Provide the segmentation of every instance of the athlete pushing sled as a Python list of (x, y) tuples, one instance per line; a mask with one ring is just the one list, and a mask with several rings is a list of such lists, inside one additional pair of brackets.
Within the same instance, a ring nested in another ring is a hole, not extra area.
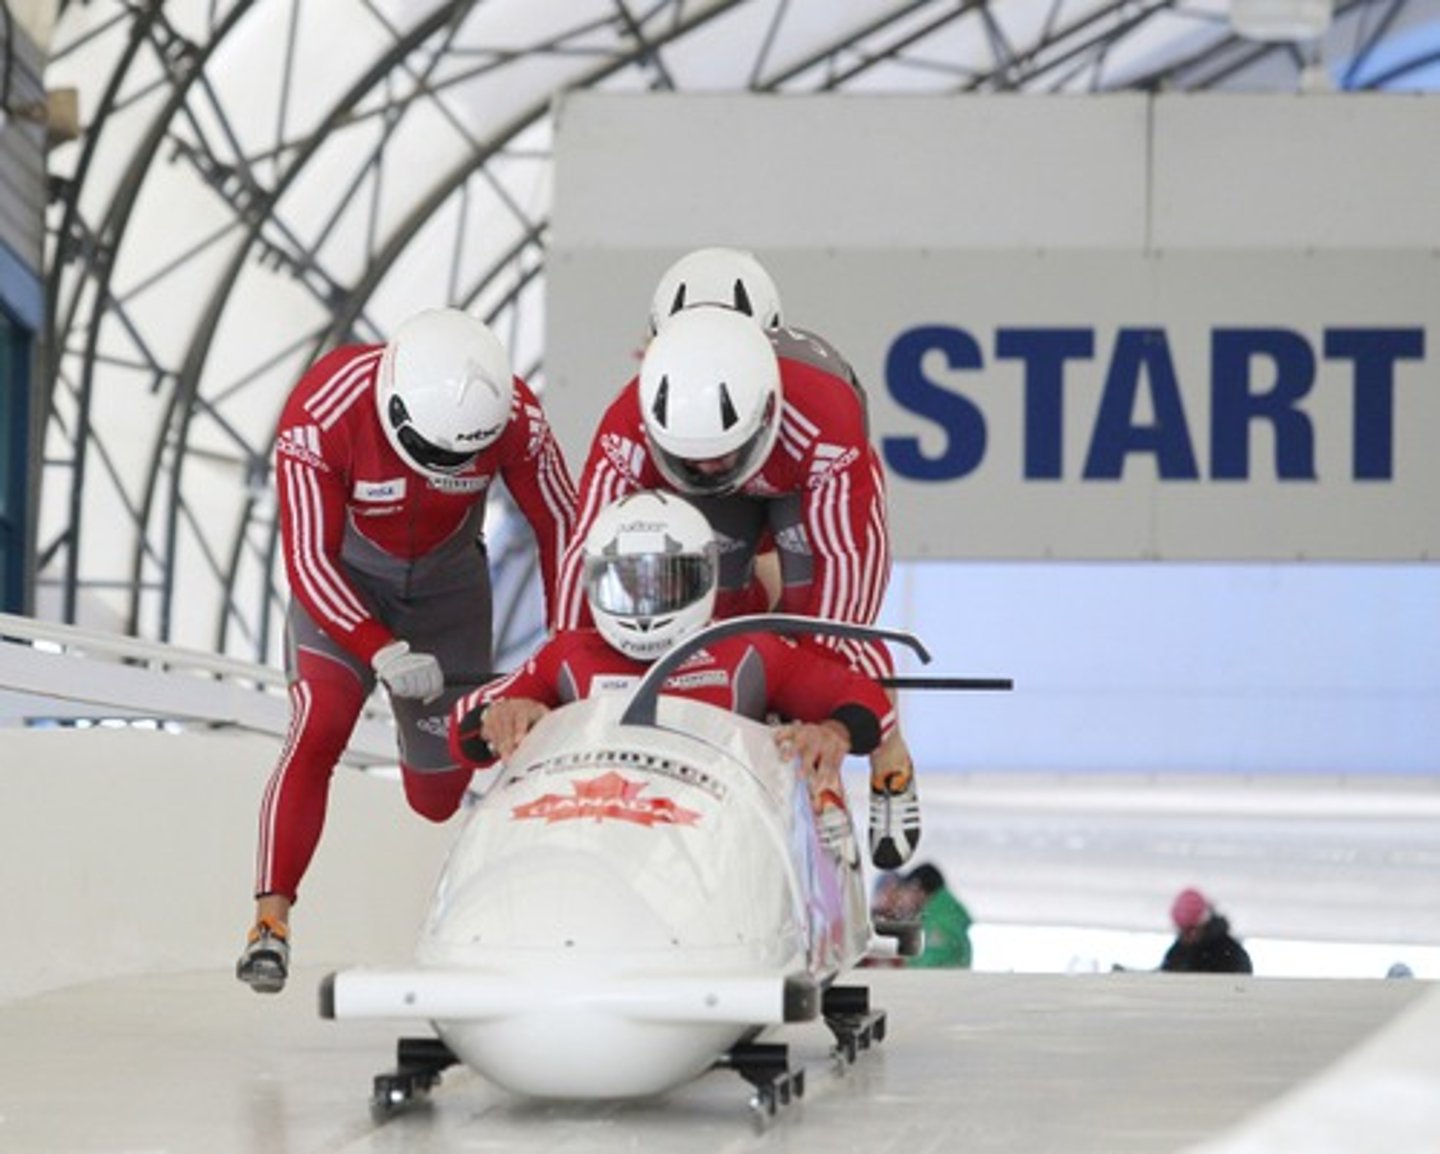
[[(833, 628), (921, 647), (909, 635), (793, 617), (734, 619), (695, 633), (714, 591), (714, 542), (705, 520), (677, 498), (643, 494), (622, 504), (587, 540), (586, 594), (623, 636), (651, 640), (685, 618), (647, 663), (595, 661), (581, 685), (574, 653), (598, 653), (572, 640), (458, 707), (457, 743), (471, 755), (509, 753), (452, 849), (410, 969), (341, 971), (325, 981), (322, 1008), (330, 1017), (428, 1018), (439, 1040), (376, 1082), (378, 1107), (426, 1089), (446, 1062), (457, 1059), (511, 1092), (546, 1098), (620, 1098), (661, 1094), (719, 1065), (737, 1069), (756, 1086), (756, 1106), (765, 1111), (803, 1089), (803, 1076), (760, 1033), (772, 1026), (824, 1016), (847, 1058), (883, 1034), (883, 1016), (871, 1012), (864, 989), (836, 984), (871, 943), (866, 896), (848, 817), (822, 840), (811, 782), (814, 772), (836, 767), (833, 725), (808, 746), (804, 729), (844, 718), (851, 751), (880, 736), (887, 699), (880, 686), (841, 667), (831, 714), (780, 732), (737, 707), (756, 687), (762, 712), (787, 694), (764, 680), (769, 650), (805, 644), (775, 634)], [(513, 701), (539, 702), (539, 686), (552, 695), (514, 727), (495, 721)]]

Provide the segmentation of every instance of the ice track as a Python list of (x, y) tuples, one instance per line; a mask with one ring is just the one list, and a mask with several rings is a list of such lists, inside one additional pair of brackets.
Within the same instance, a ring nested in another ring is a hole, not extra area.
[[(1093, 1154), (1169, 1154), (1215, 1138), (1295, 1089), (1407, 1010), (1434, 1008), (1433, 983), (1374, 980), (1330, 981), (1119, 974), (1056, 976), (874, 970), (859, 972), (889, 1016), (887, 1038), (846, 1068), (830, 1057), (831, 1037), (820, 1023), (785, 1028), (795, 1058), (807, 1067), (807, 1092), (766, 1127), (747, 1109), (748, 1087), (736, 1074), (717, 1070), (668, 1097), (634, 1103), (563, 1105), (516, 1100), (460, 1066), (447, 1071), (428, 1102), (381, 1122), (367, 1108), (371, 1077), (394, 1061), (395, 1023), (323, 1022), (316, 1013), (315, 988), (324, 971), (300, 969), (285, 994), (259, 998), (222, 971), (116, 978), (33, 995), (0, 1007), (0, 1149), (4, 1154), (172, 1152), (179, 1154), (339, 1154), (481, 1150), (589, 1152), (646, 1149), (674, 1152), (766, 1150), (914, 1154), (924, 1151)], [(1314, 1138), (1305, 1151), (1344, 1150), (1343, 1132), (1312, 1107)], [(1377, 1100), (1372, 1135), (1381, 1139), (1393, 1120)], [(1423, 1150), (1393, 1135), (1370, 1150)], [(1347, 1103), (1363, 1124), (1366, 1101)]]

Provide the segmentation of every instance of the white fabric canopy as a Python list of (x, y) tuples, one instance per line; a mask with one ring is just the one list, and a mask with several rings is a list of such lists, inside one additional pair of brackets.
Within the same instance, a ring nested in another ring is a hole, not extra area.
[(1224, 0), (1013, 0), (990, 4), (908, 0), (492, 0), (476, 3), (393, 0), (190, 0), (151, 6), (101, 0), (64, 6), (53, 31), (47, 86), (79, 89), (85, 136), (52, 154), (50, 311), (55, 358), (39, 529), (39, 615), (272, 661), (278, 655), (280, 589), (267, 470), (271, 429), (286, 390), (321, 347), (350, 335), (377, 337), (414, 309), (448, 301), (473, 309), (496, 324), (520, 372), (543, 388), (544, 287), (553, 96), (570, 87), (766, 92), (1097, 92), (1136, 87), (1294, 89), (1320, 69), (1343, 86), (1426, 84), (1426, 72), (1404, 66), (1434, 54), (1436, 0), (1341, 2), (1323, 44), (1260, 44), (1234, 35)]

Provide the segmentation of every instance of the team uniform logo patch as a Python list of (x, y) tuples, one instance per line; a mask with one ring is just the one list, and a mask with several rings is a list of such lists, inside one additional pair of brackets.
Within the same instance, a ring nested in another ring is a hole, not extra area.
[(357, 503), (383, 503), (404, 501), (408, 487), (404, 477), (374, 481), (357, 480), (353, 488), (352, 496)]
[(431, 476), (426, 479), (430, 489), (450, 494), (476, 494), (484, 492), (490, 484), (491, 476), (487, 475), (452, 477)]
[(817, 446), (809, 468), (809, 474), (806, 480), (806, 487), (812, 490), (818, 488), (850, 466), (859, 457), (859, 450), (852, 446), (848, 448), (826, 444)]
[(275, 447), (277, 453), (321, 472), (329, 473), (331, 469), (319, 452), (319, 442), (320, 430), (315, 426), (310, 425), (286, 430), (281, 435), (277, 441)]
[(623, 476), (633, 481), (638, 480), (644, 456), (644, 451), (641, 445), (631, 439), (612, 433), (603, 433), (600, 438), (600, 449), (612, 466)]
[(631, 689), (638, 683), (639, 678), (633, 675), (613, 674), (596, 674), (591, 678), (589, 692), (590, 696), (602, 693), (613, 693), (626, 691)]

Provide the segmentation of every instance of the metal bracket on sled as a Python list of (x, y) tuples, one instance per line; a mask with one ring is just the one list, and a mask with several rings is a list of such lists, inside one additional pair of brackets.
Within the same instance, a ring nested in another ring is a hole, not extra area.
[(923, 946), (923, 924), (918, 920), (877, 919), (873, 921), (873, 930), (877, 937), (891, 938), (896, 941), (896, 952), (901, 957), (913, 957), (921, 953)]
[(884, 1011), (871, 1011), (869, 999), (869, 988), (864, 986), (832, 986), (825, 990), (822, 1001), (822, 1014), (827, 1025), (836, 1039), (836, 1056), (845, 1065), (854, 1064), (859, 1052), (884, 1039), (886, 1030), (886, 1016)]
[(754, 1092), (748, 1104), (760, 1122), (774, 1117), (779, 1109), (804, 1095), (804, 1068), (792, 1068), (789, 1063), (789, 1047), (783, 1043), (741, 1042), (732, 1047), (715, 1063), (718, 1068), (733, 1069), (754, 1087)]
[(458, 1062), (458, 1058), (440, 1038), (413, 1037), (398, 1039), (396, 1068), (374, 1076), (371, 1104), (372, 1113), (378, 1118), (388, 1117), (429, 1092), (439, 1082), (443, 1071)]

